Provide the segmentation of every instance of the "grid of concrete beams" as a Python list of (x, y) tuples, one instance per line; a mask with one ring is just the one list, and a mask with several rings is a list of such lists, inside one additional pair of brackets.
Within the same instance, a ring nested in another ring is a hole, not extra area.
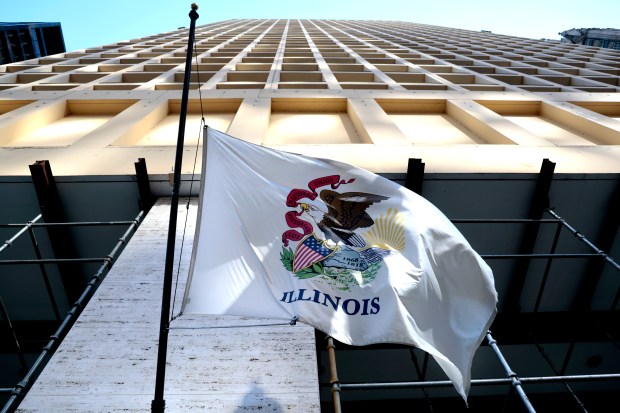
[[(198, 27), (196, 42), (200, 73), (192, 75), (192, 87), (207, 89), (343, 89), (401, 90), (510, 91), (551, 92), (618, 92), (620, 88), (620, 51), (554, 42), (400, 22), (305, 20), (234, 20)], [(65, 53), (4, 66), (0, 70), (0, 90), (56, 91), (61, 90), (174, 90), (182, 87), (187, 31), (179, 30), (171, 32), (74, 52)]]

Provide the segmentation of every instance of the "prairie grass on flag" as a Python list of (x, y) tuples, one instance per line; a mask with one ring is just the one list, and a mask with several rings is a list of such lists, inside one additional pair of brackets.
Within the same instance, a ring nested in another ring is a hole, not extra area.
[(491, 270), (449, 220), (425, 199), (397, 184), (367, 171), (344, 163), (281, 152), (239, 140), (209, 128), (204, 148), (200, 208), (190, 271), (183, 307), (184, 313), (227, 314), (291, 320), (295, 317), (346, 344), (361, 346), (376, 343), (398, 343), (416, 346), (431, 354), (465, 400), (469, 391), (472, 359), (496, 314), (497, 295)]

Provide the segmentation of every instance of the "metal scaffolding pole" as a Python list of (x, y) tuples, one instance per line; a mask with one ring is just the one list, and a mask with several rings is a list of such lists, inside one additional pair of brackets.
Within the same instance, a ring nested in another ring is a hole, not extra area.
[[(425, 380), (426, 374), (428, 364), (429, 354), (424, 351), (424, 359), (423, 366), (424, 367), (420, 368), (414, 347), (409, 347), (410, 355), (415, 367), (417, 375), (420, 380)], [(422, 388), (422, 392), (426, 401), (429, 413), (433, 413), (434, 411), (433, 405), (429, 394), (426, 388)]]
[[(57, 321), (61, 320), (60, 312), (56, 301), (45, 265), (43, 263), (39, 263), (39, 269), (43, 278), (50, 302)], [(31, 225), (28, 230), (37, 260), (43, 259), (36, 236)]]
[(522, 383), (517, 375), (510, 367), (500, 350), (498, 346), (496, 341), (492, 337), (490, 332), (487, 332), (486, 337), (489, 345), (492, 349), (499, 360), (507, 375), (510, 380), (512, 386), (517, 393), (521, 399), (526, 409), (529, 413), (535, 413), (536, 411), (533, 406), (529, 400), (522, 387)]
[(331, 336), (327, 336), (327, 347), (329, 359), (330, 371), (330, 378), (331, 390), (334, 406), (334, 413), (341, 413), (340, 391), (340, 382), (338, 378), (336, 362), (335, 350), (335, 346), (333, 338)]
[(10, 247), (11, 247), (14, 242), (24, 233), (37, 221), (43, 216), (40, 213), (38, 216), (34, 218), (31, 222), (25, 224), (13, 225), (10, 226), (18, 226), (23, 228), (15, 234), (11, 239), (4, 241), (2, 246), (0, 246), (0, 252), (1, 252)]
[(25, 357), (14, 329), (12, 323), (1, 296), (0, 297), (0, 313), (2, 313), (3, 317), (6, 321), (14, 341), (16, 351), (22, 367), (24, 371), (27, 370), (27, 363)]
[[(539, 308), (541, 303), (544, 290), (546, 286), (551, 267), (553, 260), (552, 258), (548, 258), (545, 269), (540, 285), (536, 300), (534, 307), (534, 312), (537, 312)], [(557, 225), (556, 230), (550, 252), (551, 255), (554, 255), (556, 251), (560, 236), (562, 227), (561, 225)]]
[(620, 265), (611, 258), (608, 254), (601, 250), (597, 247), (591, 242), (582, 234), (567, 223), (563, 218), (558, 215), (551, 209), (545, 210), (558, 221), (563, 226), (569, 230), (573, 235), (595, 252), (595, 253), (590, 256), (597, 256), (601, 258), (613, 266), (616, 270), (620, 271)]

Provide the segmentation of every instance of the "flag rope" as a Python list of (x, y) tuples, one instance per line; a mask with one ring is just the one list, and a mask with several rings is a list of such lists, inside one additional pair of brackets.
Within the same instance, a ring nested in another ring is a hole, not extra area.
[(175, 316), (175, 306), (179, 280), (181, 260), (183, 251), (189, 213), (191, 199), (191, 195), (194, 181), (200, 142), (203, 135), (203, 130), (207, 127), (204, 115), (204, 110), (202, 101), (200, 75), (200, 67), (196, 44), (194, 41), (194, 55), (196, 63), (196, 69), (201, 116), (201, 120), (199, 126), (198, 137), (196, 141), (196, 147), (190, 184), (189, 194), (186, 206), (186, 212), (182, 238), (176, 274), (174, 292), (173, 294), (171, 314), (169, 322), (171, 322), (182, 315), (182, 311), (180, 311)]
[(215, 326), (209, 326), (187, 327), (170, 327), (169, 330), (194, 330), (215, 329), (238, 328), (260, 327), (283, 326), (291, 326), (296, 325), (297, 321), (298, 321), (298, 317), (294, 317), (291, 321), (284, 323), (273, 323), (257, 324), (237, 325)]

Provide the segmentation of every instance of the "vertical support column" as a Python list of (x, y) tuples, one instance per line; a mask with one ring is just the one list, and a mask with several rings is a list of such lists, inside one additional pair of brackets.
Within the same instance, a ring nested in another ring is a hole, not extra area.
[(45, 38), (45, 33), (42, 27), (37, 28), (32, 30), (37, 32), (36, 33), (36, 38), (38, 42), (38, 50), (34, 51), (39, 54), (35, 55), (38, 57), (46, 56), (48, 55), (46, 43)]
[(134, 162), (136, 174), (140, 198), (139, 203), (140, 209), (144, 211), (146, 215), (155, 203), (155, 198), (151, 192), (149, 180), (145, 158), (139, 158), (138, 162)]
[(1, 64), (6, 64), (18, 61), (18, 58), (16, 57), (9, 38), (9, 34), (10, 30), (0, 30), (0, 35), (4, 50), (6, 51), (5, 61)]
[[(29, 166), (35, 189), (44, 221), (48, 223), (62, 222), (66, 221), (64, 212), (49, 161), (43, 160), (35, 163)], [(86, 285), (86, 281), (82, 276), (82, 272), (78, 264), (65, 263), (58, 266), (61, 277), (69, 302), (73, 302), (79, 298)], [(77, 256), (73, 240), (71, 236), (69, 228), (61, 226), (55, 227), (48, 227), (47, 230), (55, 257), (60, 259), (65, 258), (73, 258)]]
[(301, 21), (298, 21), (309, 45), (311, 51), (320, 71), (321, 71), (324, 80), (328, 86), (329, 89), (342, 89), (333, 72), (330, 68), (322, 54), (314, 42), (312, 38), (305, 27)]
[[(409, 347), (410, 354), (416, 370), (418, 377), (418, 381), (425, 381), (426, 374), (428, 363), (429, 357), (428, 353), (424, 352), (424, 357), (423, 366), (421, 369), (418, 360), (414, 347)], [(432, 401), (429, 393), (425, 387), (421, 387), (429, 412), (434, 412)]]
[(244, 98), (235, 116), (228, 129), (228, 134), (255, 144), (260, 145), (264, 142), (269, 126), (269, 122), (271, 114), (271, 99), (263, 98), (257, 96), (251, 97), (249, 96)]
[(282, 72), (282, 68), (284, 57), (289, 26), (289, 21), (287, 20), (286, 26), (284, 30), (278, 46), (274, 60), (271, 67), (265, 87), (267, 89), (278, 89), (278, 84), (280, 80), (280, 73)]
[[(540, 220), (544, 212), (549, 206), (549, 200), (548, 196), (555, 167), (555, 163), (551, 162), (547, 159), (544, 159), (541, 167), (533, 197), (531, 201), (527, 218), (533, 220)], [(507, 314), (515, 314), (521, 311), (519, 303), (530, 262), (529, 258), (521, 258), (517, 260), (508, 290), (504, 302), (504, 308)], [(540, 222), (535, 222), (526, 224), (524, 233), (519, 250), (519, 254), (529, 255), (533, 252), (540, 226)]]
[(40, 30), (40, 28), (29, 26), (28, 29), (31, 40), (31, 46), (33, 54), (34, 55), (29, 58), (39, 57), (43, 56), (41, 55), (40, 45), (38, 40), (39, 38), (37, 35)]
[[(56, 299), (54, 295), (53, 291), (45, 265), (39, 262), (40, 271), (42, 275), (51, 305), (57, 321), (61, 321), (61, 318)], [(42, 260), (43, 258), (33, 229), (31, 225), (29, 225), (28, 228), (29, 233), (33, 247), (37, 260)]]
[[(603, 216), (603, 223), (595, 243), (596, 247), (601, 251), (609, 252), (613, 245), (617, 233), (620, 228), (620, 198), (620, 180), (616, 185), (615, 190), (607, 204), (607, 208)], [(601, 258), (590, 259), (589, 265), (586, 270), (586, 275), (582, 280), (576, 296), (572, 304), (572, 309), (576, 311), (589, 311), (591, 302), (605, 267), (605, 260)]]
[(422, 189), (424, 177), (424, 171), (425, 165), (421, 159), (415, 158), (411, 158), (408, 162), (407, 172), (405, 186), (412, 191), (420, 195), (422, 194)]
[(21, 31), (22, 30), (18, 29), (15, 32), (16, 42), (17, 42), (16, 46), (20, 53), (20, 57), (19, 60), (27, 60), (27, 56), (26, 51), (24, 47), (25, 40), (22, 37)]

